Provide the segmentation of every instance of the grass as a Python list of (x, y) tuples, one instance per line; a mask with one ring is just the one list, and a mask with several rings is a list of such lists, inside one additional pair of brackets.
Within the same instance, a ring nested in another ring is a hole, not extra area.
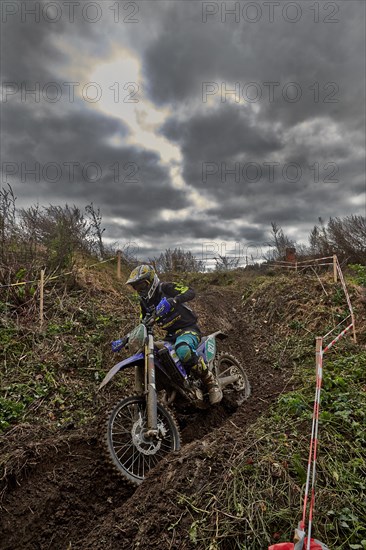
[(45, 320), (43, 328), (39, 327), (36, 302), (30, 303), (28, 308), (16, 307), (12, 303), (3, 311), (0, 320), (0, 443), (2, 450), (0, 457), (0, 499), (13, 479), (20, 479), (30, 464), (34, 468), (50, 444), (56, 446), (80, 431), (91, 433), (102, 419), (112, 397), (117, 399), (125, 389), (129, 379), (125, 376), (117, 377), (113, 387), (98, 395), (97, 389), (101, 380), (116, 359), (110, 350), (110, 341), (129, 330), (133, 321), (132, 308), (124, 293), (122, 284), (116, 281), (113, 265), (93, 268), (93, 272), (80, 273), (70, 281), (64, 281), (48, 286), (45, 295)]
[[(320, 285), (304, 276), (261, 275), (250, 276), (240, 272), (227, 274), (193, 274), (184, 278), (199, 290), (232, 286), (241, 290), (247, 314), (259, 336), (264, 326), (271, 335), (263, 350), (263, 359), (268, 360), (275, 370), (295, 369), (296, 390), (281, 396), (270, 412), (248, 429), (245, 446), (227, 461), (225, 475), (220, 478), (209, 476), (207, 482), (193, 496), (179, 495), (180, 506), (190, 513), (189, 537), (193, 548), (209, 550), (262, 550), (274, 542), (289, 541), (300, 518), (306, 471), (315, 383), (314, 370), (314, 336), (333, 328), (346, 314), (344, 295), (331, 283), (331, 276), (323, 278), (324, 293)], [(11, 307), (3, 306), (0, 330), (0, 427), (5, 442), (13, 430), (61, 434), (64, 429), (86, 426), (97, 418), (104, 403), (96, 400), (96, 388), (114, 359), (108, 343), (131, 327), (134, 302), (124, 294), (123, 286), (115, 281), (114, 267), (104, 263), (68, 288), (54, 286), (46, 296), (46, 320), (44, 329), (40, 332), (36, 318), (31, 322), (22, 311), (17, 315)], [(315, 520), (315, 536), (334, 550), (366, 549), (366, 382), (365, 375), (366, 353), (348, 339), (338, 344), (325, 358), (320, 423), (320, 439)], [(11, 470), (10, 442), (2, 461), (3, 468)], [(128, 382), (121, 376), (114, 387), (117, 392)], [(357, 270), (357, 283), (363, 282), (364, 272)]]
[[(298, 390), (283, 395), (267, 416), (261, 419), (248, 430), (246, 448), (231, 460), (224, 479), (204, 485), (205, 496), (198, 492), (194, 498), (181, 496), (191, 514), (192, 527), (190, 533), (192, 544), (198, 548), (254, 550), (263, 549), (276, 542), (292, 541), (294, 530), (301, 518), (300, 506), (304, 493), (315, 383), (314, 369), (307, 369), (301, 373), (302, 383)], [(366, 352), (329, 356), (324, 362), (324, 380), (320, 418), (315, 520), (315, 536), (334, 550), (366, 548), (366, 439), (365, 428), (366, 406)]]
[(364, 265), (357, 264), (353, 264), (348, 266), (349, 270), (351, 273), (351, 279), (355, 284), (360, 285), (366, 287), (366, 266)]
[[(56, 430), (67, 425), (79, 426), (96, 417), (98, 410), (95, 403), (98, 384), (114, 360), (109, 345), (114, 336), (118, 337), (131, 322), (126, 312), (131, 314), (131, 304), (121, 298), (120, 287), (115, 280), (114, 267), (105, 266), (87, 274), (92, 283), (87, 286), (83, 282), (73, 283), (72, 288), (55, 285), (48, 289), (45, 298), (45, 324), (41, 331), (36, 316), (30, 320), (24, 312), (3, 314), (0, 327), (0, 431), (9, 429), (15, 423), (39, 424), (48, 429)], [(95, 287), (102, 289), (95, 294)]]
[[(269, 327), (270, 337), (263, 344), (263, 359), (272, 363), (274, 369), (292, 373), (295, 390), (281, 396), (269, 412), (250, 427), (245, 435), (246, 446), (227, 460), (226, 474), (218, 479), (214, 477), (192, 496), (182, 493), (178, 497), (189, 511), (191, 526), (188, 532), (193, 548), (219, 550), (262, 550), (275, 543), (291, 541), (302, 514), (301, 508), (305, 486), (315, 388), (315, 336), (326, 332), (347, 315), (344, 295), (329, 277), (322, 280), (326, 295), (320, 287), (314, 293), (314, 282), (305, 278), (278, 276), (273, 280), (261, 277), (244, 287), (243, 300), (249, 317), (261, 342), (263, 326)], [(324, 375), (321, 399), (314, 535), (333, 550), (366, 549), (366, 354), (364, 346), (356, 346), (349, 337), (341, 341), (324, 356)], [(364, 341), (362, 331), (359, 330), (360, 341)]]

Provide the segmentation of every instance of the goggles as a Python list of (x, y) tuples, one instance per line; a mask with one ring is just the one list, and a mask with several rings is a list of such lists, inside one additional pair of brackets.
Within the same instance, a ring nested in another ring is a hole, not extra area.
[(142, 281), (138, 281), (131, 284), (131, 285), (136, 292), (140, 293), (144, 291), (147, 291), (149, 285), (147, 281), (143, 280)]

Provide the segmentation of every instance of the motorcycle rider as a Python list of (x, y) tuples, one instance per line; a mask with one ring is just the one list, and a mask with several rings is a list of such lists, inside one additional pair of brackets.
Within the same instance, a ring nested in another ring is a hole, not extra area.
[(201, 332), (197, 322), (197, 316), (185, 303), (195, 298), (195, 291), (191, 288), (179, 283), (160, 281), (152, 265), (142, 264), (133, 269), (126, 283), (132, 287), (139, 295), (141, 311), (140, 317), (142, 318), (146, 315), (148, 308), (154, 306), (157, 316), (156, 321), (159, 326), (167, 331), (166, 339), (173, 343), (178, 357), (188, 372), (201, 379), (208, 392), (210, 404), (215, 404), (221, 401), (223, 396), (222, 391), (213, 373), (209, 370), (202, 357), (197, 356), (196, 350), (201, 338)]

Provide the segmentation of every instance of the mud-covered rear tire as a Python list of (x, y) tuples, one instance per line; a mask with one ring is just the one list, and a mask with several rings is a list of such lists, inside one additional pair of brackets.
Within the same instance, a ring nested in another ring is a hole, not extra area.
[(159, 439), (145, 437), (144, 433), (147, 428), (147, 420), (146, 399), (141, 396), (130, 396), (120, 401), (112, 410), (107, 421), (107, 431), (105, 440), (108, 459), (122, 476), (130, 482), (136, 485), (141, 484), (149, 470), (153, 468), (161, 459), (169, 453), (180, 449), (180, 437), (178, 425), (172, 413), (162, 404), (158, 403), (157, 408), (158, 427), (160, 435)]
[(233, 375), (239, 376), (238, 381), (223, 388), (223, 397), (222, 404), (231, 411), (236, 410), (239, 406), (243, 404), (245, 400), (249, 398), (251, 391), (250, 383), (247, 375), (239, 360), (234, 356), (225, 352), (220, 352), (215, 359), (215, 367), (218, 379)]

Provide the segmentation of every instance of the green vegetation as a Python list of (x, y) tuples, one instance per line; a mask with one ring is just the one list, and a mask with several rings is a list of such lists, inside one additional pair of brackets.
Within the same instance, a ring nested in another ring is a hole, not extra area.
[[(292, 540), (294, 529), (301, 518), (300, 502), (302, 498), (306, 474), (315, 381), (314, 373), (309, 370), (301, 375), (302, 384), (300, 388), (281, 397), (268, 416), (262, 418), (248, 430), (246, 448), (231, 463), (218, 488), (216, 480), (204, 486), (205, 498), (199, 490), (193, 499), (180, 494), (180, 503), (188, 507), (192, 520), (190, 534), (192, 544), (204, 548), (235, 548), (239, 549), (266, 548), (270, 544)], [(365, 428), (366, 406), (366, 352), (347, 354), (341, 357), (326, 359), (320, 418), (315, 523), (316, 537), (334, 550), (353, 548), (366, 548), (366, 437)]]
[(356, 284), (361, 285), (366, 287), (366, 266), (364, 265), (356, 264), (352, 264), (348, 266), (352, 273), (356, 274), (352, 278), (355, 283)]
[[(190, 533), (192, 543), (200, 548), (237, 549), (266, 548), (270, 544), (292, 540), (294, 530), (301, 518), (300, 504), (305, 483), (315, 385), (314, 364), (314, 342), (312, 338), (300, 340), (292, 333), (285, 341), (274, 343), (269, 352), (272, 357), (279, 357), (273, 368), (282, 368), (289, 363), (295, 366), (295, 382), (299, 389), (282, 395), (270, 413), (248, 428), (246, 449), (232, 460), (226, 475), (217, 488), (217, 481), (205, 485), (206, 498), (199, 490), (194, 498), (180, 497), (190, 511), (192, 522)], [(356, 347), (348, 341), (339, 344), (338, 353), (333, 350), (324, 356), (324, 377), (321, 397), (315, 523), (316, 536), (334, 550), (366, 547), (366, 351), (355, 352)], [(294, 320), (289, 325), (291, 331), (301, 331), (302, 323)], [(286, 349), (287, 361), (281, 362), (281, 350)]]
[[(103, 404), (103, 398), (96, 395), (97, 386), (114, 360), (109, 344), (113, 337), (117, 337), (131, 326), (131, 319), (126, 318), (126, 309), (131, 314), (131, 304), (125, 300), (121, 308), (119, 289), (122, 285), (115, 280), (115, 265), (100, 269), (98, 265), (93, 271), (93, 280), (95, 285), (101, 284), (98, 278), (106, 276), (111, 293), (96, 294), (81, 280), (74, 282), (72, 289), (68, 289), (61, 283), (53, 284), (45, 297), (45, 326), (40, 330), (37, 316), (32, 316), (31, 322), (25, 313), (15, 317), (11, 309), (0, 319), (0, 432), (20, 423), (30, 423), (34, 426), (38, 425), (54, 431), (65, 426), (77, 427), (96, 418)], [(120, 376), (119, 384), (125, 384), (127, 380)]]
[[(255, 331), (260, 333), (263, 326), (271, 327), (271, 338), (265, 342), (262, 358), (272, 364), (274, 370), (292, 373), (291, 384), (297, 389), (281, 395), (271, 410), (248, 429), (245, 449), (231, 457), (225, 473), (218, 483), (214, 476), (192, 497), (181, 492), (177, 497), (181, 507), (189, 510), (191, 526), (188, 532), (193, 547), (209, 549), (242, 550), (263, 549), (276, 542), (291, 541), (302, 514), (300, 507), (304, 494), (315, 390), (315, 336), (325, 333), (347, 316), (346, 300), (341, 288), (333, 284), (330, 277), (322, 277), (323, 288), (315, 290), (317, 283), (305, 276), (292, 276), (258, 277), (244, 286), (243, 301), (248, 313), (252, 317)], [(342, 340), (324, 356), (324, 374), (321, 398), (314, 535), (333, 550), (366, 549), (366, 357), (362, 328), (358, 327), (361, 346), (355, 345), (349, 337)], [(215, 461), (225, 470), (220, 457), (215, 455)]]
[[(269, 335), (260, 351), (261, 360), (271, 365), (274, 376), (283, 373), (294, 390), (281, 395), (271, 410), (248, 428), (245, 449), (227, 458), (220, 449), (217, 456), (208, 453), (204, 460), (222, 463), (225, 474), (219, 478), (213, 475), (196, 488), (194, 496), (181, 493), (176, 497), (185, 519), (188, 511), (190, 518), (189, 535), (192, 547), (222, 550), (249, 550), (268, 547), (271, 543), (290, 540), (301, 516), (300, 505), (304, 491), (315, 384), (314, 367), (314, 337), (330, 330), (347, 316), (347, 304), (340, 284), (334, 285), (331, 274), (322, 275), (321, 281), (305, 274), (279, 274), (272, 271), (265, 274), (237, 269), (232, 271), (184, 274), (184, 279), (201, 291), (240, 292), (243, 308), (259, 341), (263, 330)], [(14, 429), (39, 433), (39, 444), (45, 432), (57, 435), (65, 430), (88, 426), (98, 420), (111, 394), (98, 396), (96, 391), (99, 383), (115, 359), (110, 350), (109, 342), (129, 330), (137, 318), (134, 314), (135, 302), (115, 276), (115, 264), (106, 264), (87, 270), (76, 270), (71, 278), (59, 280), (45, 289), (45, 322), (41, 331), (38, 324), (36, 292), (29, 289), (20, 301), (15, 293), (0, 293), (0, 428), (5, 442)], [(334, 550), (366, 549), (366, 353), (361, 335), (362, 346), (357, 346), (348, 338), (338, 343), (324, 358), (324, 379), (321, 403), (316, 504), (314, 523), (316, 537)], [(351, 284), (364, 285), (366, 278), (365, 266), (354, 265), (348, 278)], [(109, 390), (119, 396), (130, 380), (120, 376)], [(12, 471), (9, 461), (13, 450), (8, 447), (2, 460), (3, 470)], [(355, 300), (356, 314), (364, 306)], [(357, 298), (357, 291), (351, 286), (352, 299)], [(179, 523), (180, 518), (174, 518), (173, 530)], [(28, 276), (18, 271), (19, 279)]]

